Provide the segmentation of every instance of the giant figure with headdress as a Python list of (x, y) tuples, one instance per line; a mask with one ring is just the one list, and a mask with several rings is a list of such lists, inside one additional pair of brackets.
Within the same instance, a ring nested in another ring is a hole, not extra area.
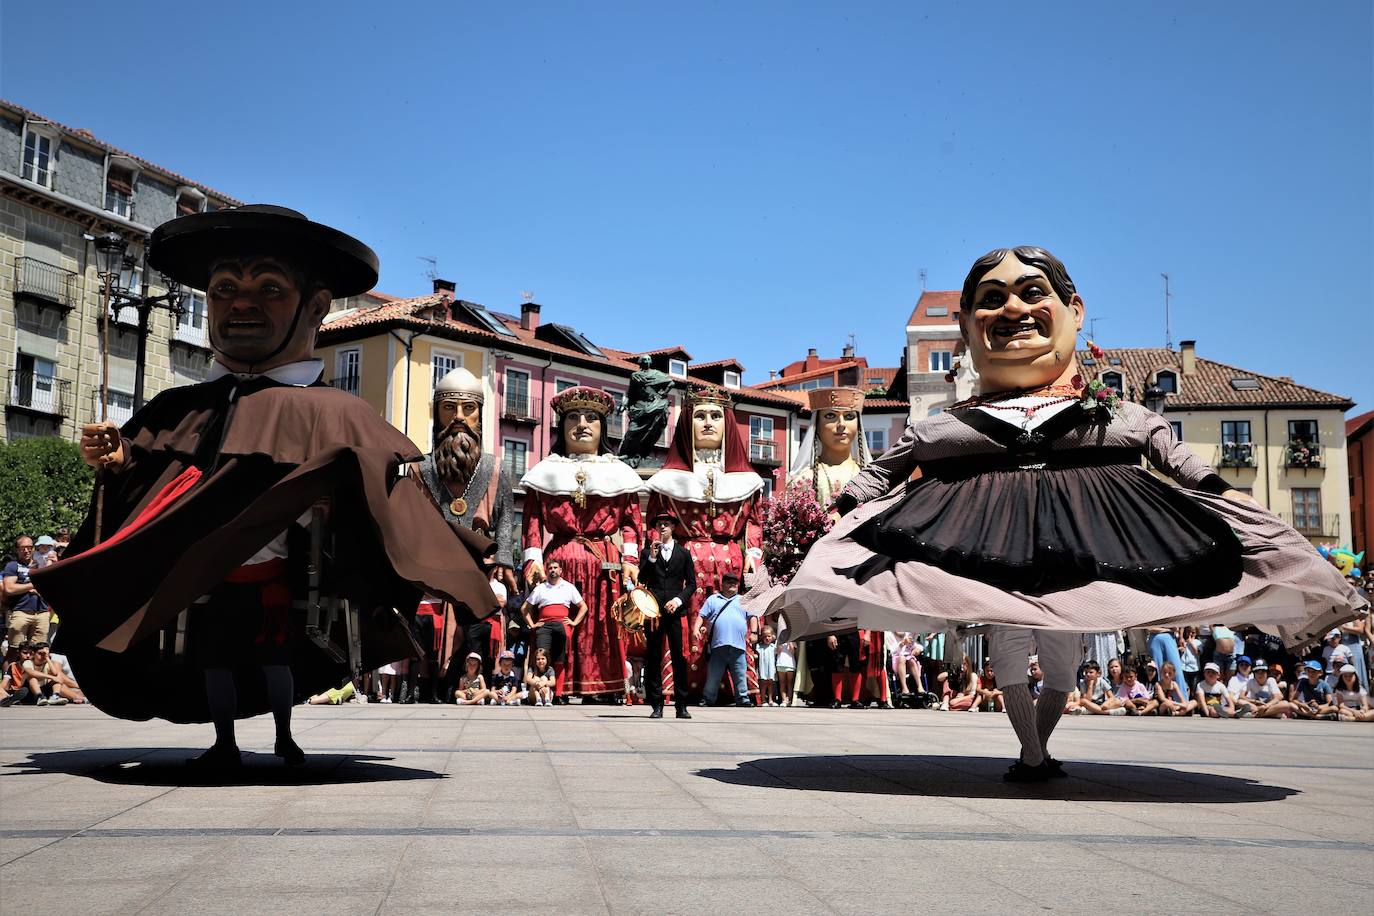
[[(162, 391), (120, 428), (104, 422), (83, 426), (81, 443), (85, 459), (100, 470), (91, 510), (63, 561), (33, 575), (44, 595), (64, 610), (63, 644), (93, 704), (119, 718), (215, 723), (216, 743), (195, 761), (204, 766), (239, 766), (234, 719), (272, 710), (278, 731), (274, 752), (291, 764), (304, 759), (289, 730), (292, 703), (347, 674), (417, 654), (408, 619), (424, 590), (442, 596), (469, 618), (489, 614), (493, 602), (486, 567), (495, 545), (482, 535), (448, 524), (400, 465), (419, 458), (418, 449), (362, 400), (322, 382), (322, 362), (313, 358), (315, 337), (332, 299), (362, 294), (377, 282), (377, 257), (364, 243), (283, 207), (253, 205), (180, 217), (158, 227), (150, 237), (149, 264), (186, 286), (205, 290), (214, 366), (206, 382)], [(131, 689), (130, 672), (157, 688)]]
[[(721, 585), (721, 577), (728, 571), (743, 580), (746, 574), (753, 574), (762, 561), (762, 508), (764, 481), (749, 463), (747, 444), (727, 393), (722, 389), (708, 388), (690, 393), (685, 410), (680, 414), (664, 464), (648, 481), (648, 511), (651, 519), (665, 512), (679, 519), (678, 541), (687, 547), (694, 561), (697, 586), (686, 615), (680, 622), (689, 637), (696, 632), (701, 606)], [(692, 695), (701, 695), (706, 668), (702, 661), (705, 646), (688, 642)], [(672, 687), (671, 663), (663, 661), (665, 692)], [(749, 645), (751, 682), (757, 672), (752, 662), (753, 647)], [(750, 686), (750, 694), (757, 695), (757, 683)]]
[(544, 563), (558, 559), (563, 577), (581, 594), (587, 611), (576, 627), (565, 620), (565, 654), (552, 645), (553, 655), (566, 654), (565, 659), (552, 658), (558, 675), (558, 696), (566, 698), (570, 692), (586, 697), (622, 695), (625, 685), (625, 645), (611, 609), (625, 587), (637, 584), (642, 523), (640, 501), (643, 484), (637, 473), (610, 451), (604, 423), (615, 402), (610, 394), (592, 386), (576, 386), (556, 394), (550, 402), (555, 419), (550, 454), (527, 472), (520, 482), (524, 493), (524, 571), (531, 584), (544, 580)]

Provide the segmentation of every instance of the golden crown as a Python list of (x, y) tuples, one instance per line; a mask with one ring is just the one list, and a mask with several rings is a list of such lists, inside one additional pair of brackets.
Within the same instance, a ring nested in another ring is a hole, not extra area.
[(591, 386), (576, 386), (567, 389), (554, 396), (550, 403), (555, 413), (561, 415), (573, 410), (586, 409), (596, 411), (605, 417), (614, 407), (614, 399), (609, 393)]
[(688, 404), (690, 409), (703, 404), (713, 404), (725, 407), (730, 407), (732, 403), (731, 397), (724, 389), (714, 386), (708, 386), (702, 389), (690, 392), (688, 396)]

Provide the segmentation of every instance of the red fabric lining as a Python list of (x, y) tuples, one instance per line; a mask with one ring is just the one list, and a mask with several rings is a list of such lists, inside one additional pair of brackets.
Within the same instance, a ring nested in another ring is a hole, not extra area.
[(198, 483), (203, 474), (198, 467), (191, 466), (166, 485), (142, 511), (126, 525), (109, 538), (85, 552), (92, 553), (107, 548), (119, 542), (153, 520), (168, 509)]

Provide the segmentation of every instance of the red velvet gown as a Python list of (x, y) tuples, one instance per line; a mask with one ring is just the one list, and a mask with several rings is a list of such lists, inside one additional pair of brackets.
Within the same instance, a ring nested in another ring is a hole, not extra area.
[[(711, 515), (710, 504), (691, 501), (651, 491), (648, 503), (648, 514), (651, 519), (660, 511), (669, 511), (677, 515), (681, 523), (677, 541), (687, 546), (694, 562), (697, 586), (683, 621), (688, 628), (684, 646), (689, 646), (690, 692), (694, 700), (702, 695), (706, 673), (705, 646), (695, 638), (701, 608), (707, 598), (721, 588), (721, 578), (728, 570), (743, 579), (745, 554), (752, 549), (758, 558), (762, 543), (762, 492), (757, 492), (740, 501), (714, 503), (715, 515)], [(754, 646), (747, 646), (749, 693), (757, 700), (758, 691), (756, 658)], [(665, 695), (671, 695), (672, 681), (671, 667), (665, 654), (663, 661)]]
[(618, 625), (611, 615), (611, 607), (621, 593), (622, 550), (610, 538), (619, 532), (630, 562), (637, 562), (641, 512), (637, 492), (607, 497), (587, 493), (584, 506), (579, 507), (572, 495), (545, 493), (526, 487), (523, 534), (526, 551), (541, 550), (544, 563), (557, 558), (562, 564), (562, 576), (578, 589), (587, 605), (587, 614), (569, 638), (569, 692), (581, 695), (624, 694), (626, 649)]

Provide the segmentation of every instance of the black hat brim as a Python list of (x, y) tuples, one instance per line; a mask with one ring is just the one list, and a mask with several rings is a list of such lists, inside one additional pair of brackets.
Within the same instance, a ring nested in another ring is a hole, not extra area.
[(378, 279), (379, 258), (370, 247), (343, 232), (275, 208), (269, 211), (244, 207), (182, 216), (156, 227), (151, 237), (148, 258), (151, 266), (184, 285), (203, 290), (207, 288), (212, 266), (220, 259), (245, 255), (278, 256), (293, 263), (316, 278), (336, 299), (362, 294), (374, 288)]

